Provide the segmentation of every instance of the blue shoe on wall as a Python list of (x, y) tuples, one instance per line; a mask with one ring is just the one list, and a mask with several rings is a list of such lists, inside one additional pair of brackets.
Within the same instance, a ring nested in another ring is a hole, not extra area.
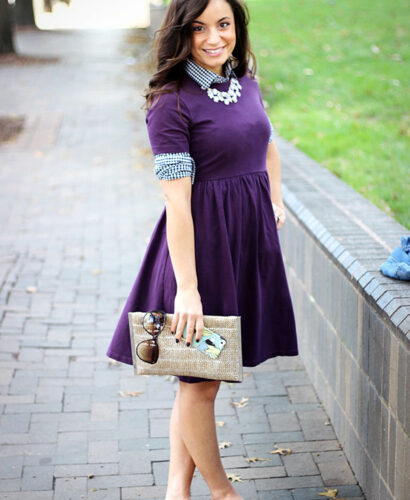
[(392, 278), (401, 280), (410, 281), (410, 236), (401, 236), (401, 247), (395, 247), (393, 251), (389, 257), (381, 266), (380, 270), (384, 275)]

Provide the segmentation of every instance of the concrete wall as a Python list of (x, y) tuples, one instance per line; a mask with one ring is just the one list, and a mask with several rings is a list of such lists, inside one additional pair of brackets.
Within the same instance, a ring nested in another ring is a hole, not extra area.
[(410, 319), (410, 282), (402, 282), (384, 277), (379, 271), (380, 265), (390, 254), (394, 246), (400, 246), (400, 236), (409, 232), (325, 169), (282, 139), (276, 138), (282, 162), (284, 200), (287, 207), (287, 221), (279, 233), (295, 310), (301, 356), (312, 381), (331, 419), (338, 437), (368, 500), (408, 499), (410, 494), (410, 456), (409, 423), (410, 379), (409, 369)]

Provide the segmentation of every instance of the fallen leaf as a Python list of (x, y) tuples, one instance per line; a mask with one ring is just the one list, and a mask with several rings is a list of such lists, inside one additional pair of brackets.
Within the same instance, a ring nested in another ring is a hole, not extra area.
[(245, 460), (249, 463), (256, 463), (258, 461), (272, 461), (269, 459), (267, 459), (259, 457), (245, 457)]
[(242, 397), (240, 402), (232, 402), (232, 405), (238, 408), (240, 408), (244, 407), (248, 405), (248, 402), (249, 398)]
[(234, 482), (238, 481), (243, 482), (240, 476), (238, 476), (232, 473), (232, 474), (227, 473), (226, 476), (227, 474), (228, 479), (232, 481), (233, 482)]
[(140, 155), (147, 157), (152, 157), (152, 152), (150, 148), (140, 147), (139, 150)]
[(118, 393), (123, 397), (135, 397), (141, 394), (143, 393), (140, 391), (133, 392), (129, 391), (123, 392), (125, 391), (119, 391)]
[(225, 422), (223, 421), (216, 421), (216, 426), (219, 427), (223, 427), (225, 424)]
[(292, 449), (280, 448), (276, 445), (274, 446), (278, 449), (270, 451), (269, 453), (273, 454), (280, 453), (278, 454), (283, 455), (290, 454)]
[(331, 422), (327, 421), (328, 422), (324, 422), (324, 425), (331, 425)]
[(90, 479), (94, 477), (94, 474), (90, 474), (89, 473), (88, 478), (90, 478)]
[(98, 490), (96, 488), (92, 488), (88, 490), (92, 492), (94, 492)]
[[(316, 494), (327, 497), (328, 498), (336, 498), (338, 491), (337, 489), (333, 489), (326, 487), (326, 492), (319, 492)], [(340, 500), (342, 500), (341, 498)]]
[(142, 391), (134, 391), (136, 392), (127, 391), (127, 394), (132, 397), (134, 397), (138, 396), (144, 392)]
[(26, 292), (31, 293), (35, 293), (37, 291), (37, 287), (35, 286), (27, 286), (26, 288)]
[(102, 270), (100, 269), (94, 269), (90, 271), (92, 273), (90, 274), (97, 275), (102, 273)]
[(230, 447), (232, 443), (230, 442), (220, 442), (219, 445), (219, 449), (222, 449)]

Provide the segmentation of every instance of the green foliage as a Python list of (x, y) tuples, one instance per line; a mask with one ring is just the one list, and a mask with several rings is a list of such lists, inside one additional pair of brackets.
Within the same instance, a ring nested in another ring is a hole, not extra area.
[(269, 106), (267, 111), (277, 132), (331, 171), (405, 226), (410, 228), (409, 109), (409, 77), (407, 31), (410, 14), (406, 0), (391, 2), (383, 0), (248, 0), (251, 17), (250, 29), (252, 45), (257, 57), (263, 95)]

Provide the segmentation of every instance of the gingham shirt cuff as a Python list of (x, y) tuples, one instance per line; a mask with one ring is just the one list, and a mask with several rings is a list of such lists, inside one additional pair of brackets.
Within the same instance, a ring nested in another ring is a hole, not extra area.
[(182, 153), (163, 153), (154, 155), (155, 173), (158, 179), (163, 180), (171, 180), (186, 177), (192, 177), (192, 184), (194, 184), (195, 173), (196, 169), (194, 160), (188, 152), (184, 152)]
[(270, 120), (270, 125), (271, 131), (268, 143), (271, 143), (273, 140), (274, 132), (274, 128)]

